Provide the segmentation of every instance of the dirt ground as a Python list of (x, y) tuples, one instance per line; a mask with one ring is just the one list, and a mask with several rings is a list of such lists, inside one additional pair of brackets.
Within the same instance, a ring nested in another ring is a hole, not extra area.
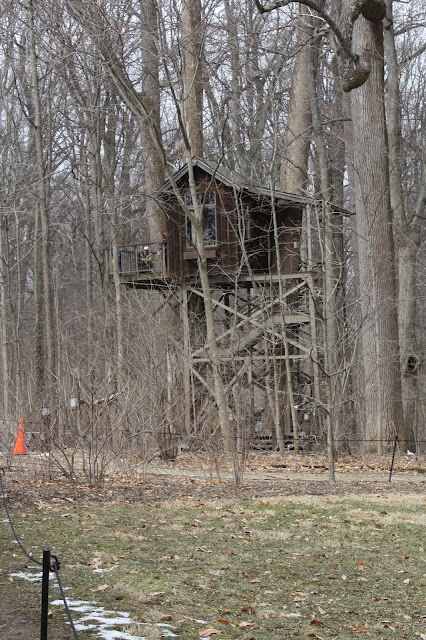
[(0, 626), (0, 637), (4, 640), (33, 640), (39, 637), (40, 633), (39, 625), (40, 627), (39, 614), (30, 615), (27, 610), (23, 611), (21, 606), (15, 602), (10, 602), (3, 591), (4, 587), (1, 587)]
[(222, 460), (214, 466), (200, 455), (184, 454), (174, 462), (162, 462), (157, 460), (145, 469), (143, 474), (137, 465), (130, 475), (116, 471), (107, 476), (102, 486), (90, 485), (82, 478), (72, 483), (53, 469), (48, 478), (44, 477), (42, 471), (30, 466), (23, 456), (10, 467), (5, 469), (4, 484), (10, 505), (30, 506), (45, 502), (99, 502), (120, 501), (124, 503), (148, 502), (189, 499), (247, 499), (283, 495), (316, 495), (320, 496), (358, 494), (426, 493), (426, 456), (399, 456), (395, 461), (392, 478), (389, 483), (390, 458), (361, 458), (347, 457), (339, 459), (335, 466), (336, 484), (330, 484), (326, 458), (318, 456), (279, 455), (272, 454), (252, 454), (247, 461), (241, 486), (235, 486), (232, 471)]
[[(269, 454), (250, 455), (244, 472), (242, 485), (236, 487), (232, 480), (232, 470), (220, 461), (214, 466), (202, 457), (184, 453), (176, 462), (162, 462), (157, 460), (141, 473), (137, 473), (137, 466), (131, 475), (115, 472), (108, 476), (103, 486), (90, 485), (82, 478), (72, 483), (53, 470), (47, 479), (45, 469), (38, 468), (27, 458), (23, 456), (5, 469), (3, 481), (7, 502), (12, 513), (20, 507), (34, 507), (43, 508), (43, 503), (59, 503), (63, 502), (84, 503), (96, 502), (149, 503), (158, 501), (181, 500), (249, 499), (254, 498), (284, 496), (320, 496), (426, 494), (426, 457), (400, 456), (396, 459), (391, 483), (389, 480), (390, 458), (342, 458), (336, 464), (336, 485), (329, 484), (327, 461), (322, 457)], [(6, 599), (6, 584), (0, 584), (1, 603), (0, 612), (0, 637), (4, 640), (32, 640), (39, 636), (39, 616)]]

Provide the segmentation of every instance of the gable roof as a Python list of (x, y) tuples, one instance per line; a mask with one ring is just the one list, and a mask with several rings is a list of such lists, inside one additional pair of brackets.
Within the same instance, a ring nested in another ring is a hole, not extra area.
[[(236, 172), (228, 169), (211, 161), (204, 160), (196, 156), (192, 157), (192, 166), (199, 168), (219, 182), (240, 192), (246, 192), (254, 195), (271, 198), (272, 194), (276, 199), (288, 202), (304, 204), (312, 201), (310, 197), (305, 197), (276, 190), (271, 191), (271, 189), (259, 187), (255, 183), (244, 181), (243, 177)], [(186, 163), (174, 173), (173, 178), (177, 182), (188, 174), (188, 164)], [(159, 190), (159, 194), (167, 192), (171, 189), (171, 183), (168, 179)]]

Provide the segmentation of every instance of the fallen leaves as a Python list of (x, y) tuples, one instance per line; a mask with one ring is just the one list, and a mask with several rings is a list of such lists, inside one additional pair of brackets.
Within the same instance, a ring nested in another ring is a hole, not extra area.
[(326, 626), (325, 623), (315, 618), (313, 618), (310, 622), (309, 624), (311, 625), (318, 626), (322, 626), (320, 627)]
[(220, 635), (221, 631), (218, 630), (213, 627), (209, 626), (199, 631), (199, 637), (202, 638), (210, 637), (213, 635)]
[(256, 609), (256, 605), (255, 604), (251, 604), (246, 606), (241, 609), (242, 612), (250, 613), (251, 614), (255, 613)]
[(106, 584), (101, 584), (103, 585), (99, 585), (96, 589), (90, 589), (91, 592), (102, 592), (109, 588), (110, 585)]
[(358, 633), (368, 632), (369, 628), (369, 626), (366, 622), (363, 627), (349, 626), (349, 629), (351, 632)]

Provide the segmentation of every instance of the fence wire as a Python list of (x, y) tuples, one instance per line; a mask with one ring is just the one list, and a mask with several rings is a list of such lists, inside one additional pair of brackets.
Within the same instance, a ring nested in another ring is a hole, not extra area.
[(17, 535), (15, 528), (11, 519), (6, 500), (3, 483), (3, 478), (5, 475), (4, 469), (0, 469), (0, 481), (2, 496), (3, 505), (6, 513), (9, 524), (13, 533), (15, 539), (22, 551), (28, 558), (32, 562), (40, 566), (43, 566), (42, 562), (41, 562), (34, 558), (32, 554), (27, 551), (21, 542)]
[(61, 595), (67, 615), (75, 640), (78, 640), (78, 637), (76, 629), (72, 619), (71, 613), (64, 591), (60, 578), (59, 573), (59, 563), (55, 555), (51, 557), (55, 558), (51, 568), (54, 572), (57, 580)]
[[(3, 479), (5, 476), (5, 470), (0, 468), (0, 486), (1, 488), (3, 505), (7, 516), (8, 521), (16, 541), (23, 552), (31, 562), (43, 567), (43, 563), (34, 558), (25, 548), (18, 537), (9, 512), (4, 489)], [(56, 556), (52, 555), (51, 557), (55, 559), (49, 570), (54, 572), (57, 580), (61, 595), (68, 618), (75, 640), (79, 640), (64, 591), (59, 575), (60, 564)]]

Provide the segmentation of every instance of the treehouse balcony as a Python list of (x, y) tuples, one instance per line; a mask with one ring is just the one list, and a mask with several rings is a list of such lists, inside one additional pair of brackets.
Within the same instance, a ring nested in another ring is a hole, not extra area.
[[(146, 240), (138, 244), (127, 245), (123, 246), (119, 245), (117, 255), (117, 264), (119, 279), (122, 284), (138, 288), (152, 288), (163, 287), (168, 284), (170, 280), (167, 259), (167, 242), (156, 243)], [(112, 250), (105, 252), (105, 260), (107, 276), (110, 282), (113, 282), (114, 272), (114, 255)]]
[[(140, 244), (119, 245), (117, 255), (117, 268), (121, 284), (138, 288), (162, 288), (166, 286), (190, 286), (198, 281), (197, 252), (192, 246), (176, 247), (176, 243), (166, 242), (154, 243), (145, 241)], [(273, 247), (265, 248), (256, 241), (251, 240), (245, 244), (244, 249), (237, 251), (235, 256), (230, 258), (228, 248), (218, 245), (206, 245), (205, 250), (211, 284), (233, 287), (236, 283), (247, 286), (251, 283), (277, 284), (279, 279), (286, 280), (301, 277), (300, 268), (299, 242), (295, 241), (280, 244), (281, 260), (281, 270), (277, 269), (276, 253)], [(112, 283), (114, 279), (114, 255), (112, 250), (106, 250), (105, 257), (107, 278)], [(149, 246), (150, 260), (144, 257), (144, 246)]]

